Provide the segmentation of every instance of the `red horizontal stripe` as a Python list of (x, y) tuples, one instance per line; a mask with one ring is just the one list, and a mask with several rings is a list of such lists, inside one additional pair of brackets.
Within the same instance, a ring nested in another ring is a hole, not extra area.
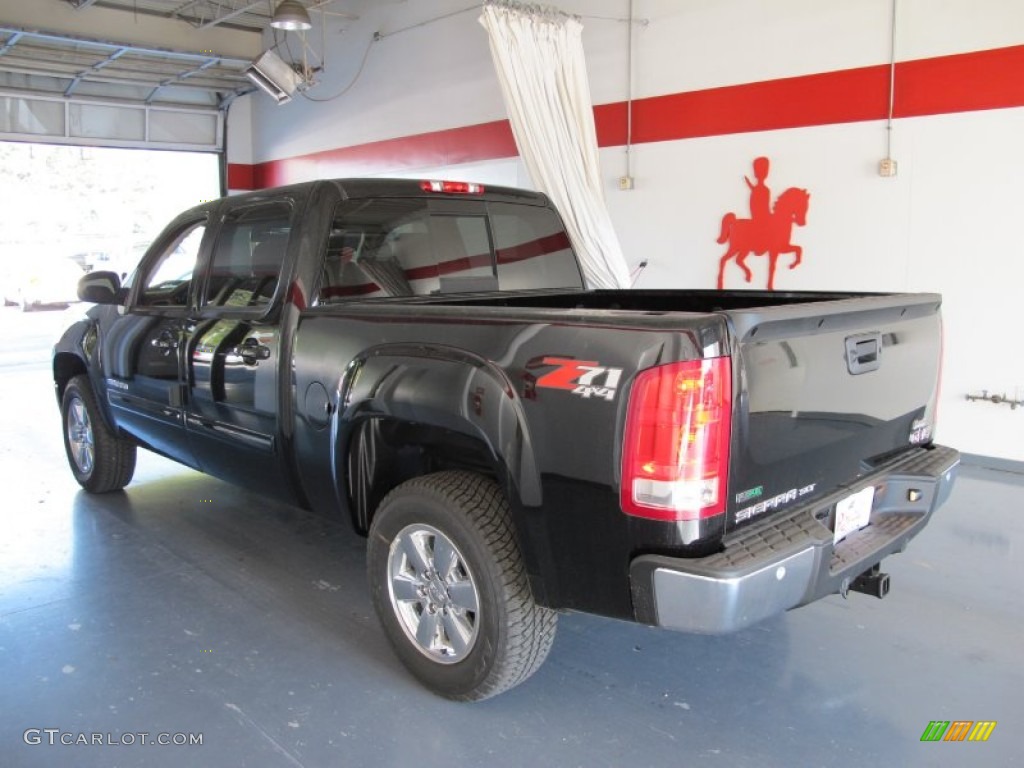
[[(889, 66), (879, 65), (639, 99), (633, 102), (633, 143), (642, 143), (749, 132), (885, 119), (888, 105)], [(307, 179), (352, 176), (515, 157), (517, 153), (509, 122), (504, 120), (357, 145), (248, 166), (229, 165), (229, 188), (246, 189), (232, 183), (232, 178), (245, 179), (245, 168), (251, 168), (252, 188), (263, 188)], [(894, 116), (908, 117), (1024, 106), (1024, 45), (897, 63)], [(627, 106), (624, 101), (594, 107), (599, 147), (620, 146), (626, 143)]]
[(404, 272), (407, 279), (412, 280), (425, 279), (437, 276), (447, 275), (472, 269), (492, 266), (490, 254), (478, 254), (478, 255), (463, 257), (439, 262), (435, 265), (428, 265), (406, 269)]
[(227, 169), (227, 186), (229, 190), (251, 190), (256, 189), (254, 181), (254, 166), (249, 164), (243, 164), (229, 163)]
[(571, 247), (568, 235), (562, 231), (513, 246), (497, 249), (496, 256), (498, 264), (508, 264), (523, 261), (567, 249)]
[(361, 145), (324, 151), (283, 160), (257, 164), (253, 170), (257, 188), (263, 188), (316, 178), (327, 178), (363, 175), (382, 171), (429, 166), (456, 165), (481, 160), (517, 156), (517, 150), (508, 120), (481, 124), (379, 141)]
[(885, 117), (888, 100), (888, 67), (879, 66), (731, 86), (636, 100), (633, 106), (633, 141), (640, 143), (868, 120)]
[(918, 116), (1017, 107), (1024, 106), (1024, 45), (906, 62), (897, 65), (897, 76), (895, 114), (899, 117)]

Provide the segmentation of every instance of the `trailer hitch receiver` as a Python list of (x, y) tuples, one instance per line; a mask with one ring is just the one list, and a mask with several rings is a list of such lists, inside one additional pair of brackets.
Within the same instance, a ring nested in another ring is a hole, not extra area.
[(880, 599), (885, 597), (888, 593), (890, 588), (890, 579), (889, 574), (880, 572), (880, 564), (876, 564), (871, 568), (858, 576), (849, 585), (849, 590), (873, 596)]

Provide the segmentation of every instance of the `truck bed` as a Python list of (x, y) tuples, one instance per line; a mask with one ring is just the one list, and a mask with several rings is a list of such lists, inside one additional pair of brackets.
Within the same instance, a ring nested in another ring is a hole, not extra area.
[(632, 290), (616, 290), (523, 292), (434, 296), (420, 298), (421, 302), (481, 306), (487, 306), (617, 310), (648, 312), (682, 312), (705, 313), (744, 309), (758, 309), (799, 304), (847, 300), (853, 298), (882, 295), (873, 293), (821, 292), (728, 291), (679, 289), (661, 290)]
[[(809, 501), (864, 476), (882, 461), (931, 441), (941, 349), (940, 296), (933, 294), (666, 290), (618, 291), (556, 291), (458, 294), (347, 304), (346, 309), (357, 314), (416, 315), (417, 322), (429, 324), (432, 317), (458, 317), (469, 326), (487, 317), (487, 322), (573, 324), (595, 327), (586, 356), (606, 362), (622, 352), (614, 331), (648, 331), (653, 337), (636, 336), (637, 349), (660, 344), (659, 333), (680, 332), (696, 336), (696, 348), (734, 358), (734, 404), (726, 531), (776, 513), (798, 500)], [(728, 330), (720, 335), (708, 321), (712, 318), (723, 320)], [(636, 369), (635, 358), (626, 362), (626, 370)], [(595, 337), (607, 328), (606, 342)]]

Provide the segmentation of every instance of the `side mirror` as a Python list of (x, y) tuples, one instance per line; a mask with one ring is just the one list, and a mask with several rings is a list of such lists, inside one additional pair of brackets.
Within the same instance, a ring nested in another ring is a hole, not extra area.
[(118, 304), (121, 300), (121, 282), (117, 273), (110, 271), (95, 271), (86, 274), (79, 280), (77, 291), (79, 299), (84, 302), (99, 304)]

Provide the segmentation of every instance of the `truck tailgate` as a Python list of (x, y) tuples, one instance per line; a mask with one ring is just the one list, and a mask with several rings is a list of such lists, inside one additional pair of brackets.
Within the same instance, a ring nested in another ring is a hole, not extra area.
[(890, 294), (845, 300), (725, 311), (738, 340), (736, 385), (727, 520), (727, 530), (759, 520), (852, 483), (898, 453), (931, 442), (941, 358), (940, 296), (933, 294)]

